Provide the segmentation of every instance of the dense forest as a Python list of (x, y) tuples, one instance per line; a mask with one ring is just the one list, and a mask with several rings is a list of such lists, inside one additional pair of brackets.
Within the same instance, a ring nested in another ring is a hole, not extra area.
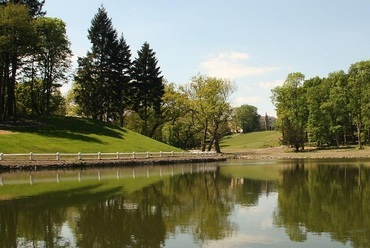
[(370, 61), (361, 61), (350, 65), (348, 72), (338, 71), (329, 73), (327, 77), (323, 78), (317, 77), (306, 79), (302, 73), (298, 72), (289, 74), (283, 85), (277, 87), (272, 90), (272, 100), (276, 107), (278, 120), (277, 124), (283, 135), (282, 140), (284, 144), (293, 146), (296, 150), (303, 149), (306, 142), (319, 146), (337, 146), (353, 144), (358, 144), (359, 148), (362, 148), (364, 143), (370, 143)]
[[(134, 57), (124, 36), (115, 29), (112, 21), (103, 5), (98, 9), (87, 32), (91, 47), (86, 51), (86, 55), (78, 58), (76, 71), (72, 72), (72, 54), (71, 45), (66, 33), (66, 24), (62, 19), (48, 17), (43, 9), (44, 1), (36, 0), (0, 0), (0, 122), (15, 122), (23, 118), (50, 115), (66, 115), (97, 119), (115, 124), (183, 149), (196, 149), (220, 151), (220, 141), (224, 136), (233, 132), (249, 132), (276, 128), (268, 116), (260, 117), (257, 108), (247, 104), (234, 108), (230, 104), (229, 97), (236, 89), (235, 84), (228, 79), (220, 78), (199, 74), (193, 76), (188, 84), (179, 86), (166, 80), (162, 74), (156, 54), (148, 41), (144, 41), (141, 48)], [(364, 61), (353, 64), (347, 73), (341, 71), (332, 73), (326, 78), (314, 78), (306, 80), (302, 73), (291, 73), (283, 85), (272, 90), (272, 99), (276, 107), (278, 118), (277, 126), (282, 132), (282, 143), (302, 150), (307, 142), (317, 145), (342, 145), (358, 142), (360, 147), (370, 140), (370, 122), (368, 117), (369, 81), (369, 62)], [(72, 87), (67, 96), (63, 96), (60, 91), (61, 85), (72, 82)]]

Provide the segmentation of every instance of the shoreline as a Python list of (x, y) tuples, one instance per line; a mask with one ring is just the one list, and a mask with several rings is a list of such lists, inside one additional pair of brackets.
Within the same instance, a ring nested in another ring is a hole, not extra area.
[(361, 150), (355, 147), (347, 147), (332, 149), (319, 149), (311, 147), (308, 147), (305, 151), (295, 152), (293, 150), (283, 147), (268, 147), (270, 148), (250, 149), (243, 149), (225, 150), (227, 155), (228, 153), (230, 158), (231, 157), (235, 159), (258, 160), (279, 159), (357, 159), (355, 158), (362, 159), (370, 158), (370, 149), (367, 147)]
[(110, 159), (92, 160), (67, 160), (61, 161), (39, 160), (28, 161), (24, 160), (17, 160), (0, 161), (0, 172), (27, 171), (53, 170), (68, 169), (80, 169), (100, 167), (125, 167), (135, 166), (162, 165), (175, 164), (198, 163), (209, 163), (214, 162), (225, 161), (228, 159), (224, 156), (218, 155), (219, 156), (199, 157), (175, 157), (153, 158), (142, 158), (128, 159), (114, 160)]
[(55, 170), (66, 169), (80, 169), (100, 167), (141, 166), (148, 166), (189, 163), (207, 163), (225, 161), (228, 159), (255, 160), (267, 160), (312, 159), (370, 159), (370, 148), (367, 147), (360, 150), (355, 147), (347, 147), (335, 149), (319, 149), (310, 147), (302, 152), (295, 152), (290, 149), (282, 147), (267, 147), (269, 148), (247, 149), (224, 149), (223, 153), (214, 156), (200, 157), (171, 157), (155, 158), (157, 157), (147, 158), (122, 159), (118, 160), (110, 159), (93, 160), (95, 159), (73, 160), (63, 160), (59, 161), (49, 160), (6, 160), (0, 161), (0, 173), (4, 172), (21, 171)]

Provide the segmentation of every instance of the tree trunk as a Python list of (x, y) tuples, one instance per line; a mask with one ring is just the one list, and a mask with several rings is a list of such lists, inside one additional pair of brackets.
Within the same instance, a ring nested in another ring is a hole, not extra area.
[(203, 136), (202, 145), (202, 151), (203, 153), (206, 149), (207, 131), (208, 133), (208, 120), (206, 120), (205, 125)]
[(124, 116), (123, 111), (120, 111), (119, 114), (119, 123), (121, 124), (119, 124), (122, 129), (124, 126)]
[(357, 125), (357, 133), (358, 143), (359, 149), (363, 149), (363, 146), (361, 140), (361, 132), (362, 124), (360, 121)]
[(216, 153), (221, 153), (220, 147), (219, 140), (218, 138), (215, 138), (215, 149)]
[(7, 93), (7, 112), (9, 116), (15, 116), (16, 114), (15, 103), (16, 105), (15, 98), (15, 86), (16, 82), (17, 62), (17, 57), (13, 55), (11, 61), (11, 76), (8, 82)]

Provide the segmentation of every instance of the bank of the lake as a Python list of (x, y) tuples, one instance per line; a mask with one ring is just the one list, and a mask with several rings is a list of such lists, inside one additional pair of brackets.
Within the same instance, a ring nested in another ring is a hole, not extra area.
[(39, 160), (35, 160), (31, 161), (27, 160), (14, 160), (0, 161), (0, 171), (9, 171), (28, 170), (32, 171), (37, 170), (44, 170), (67, 169), (80, 169), (98, 167), (142, 166), (149, 165), (163, 165), (174, 164), (197, 163), (206, 163), (222, 161), (226, 161), (226, 156), (216, 154), (211, 156), (195, 157), (179, 157), (135, 158), (115, 160), (111, 159), (104, 159), (100, 160), (96, 159), (84, 160), (73, 160), (57, 161), (51, 160), (47, 161)]
[(305, 151), (295, 152), (291, 149), (284, 147), (273, 147), (254, 149), (224, 149), (224, 153), (228, 155), (228, 157), (243, 159), (295, 159), (324, 159), (333, 158), (337, 159), (354, 158), (370, 158), (370, 148), (366, 147), (363, 149), (359, 149), (354, 146), (352, 147), (345, 147), (333, 149), (332, 148), (324, 149), (315, 148), (311, 147), (307, 147)]

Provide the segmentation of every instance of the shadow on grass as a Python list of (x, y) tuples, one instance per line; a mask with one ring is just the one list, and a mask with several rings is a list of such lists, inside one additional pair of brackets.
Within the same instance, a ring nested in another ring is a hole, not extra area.
[(18, 124), (19, 125), (8, 126), (6, 129), (14, 131), (21, 132), (35, 133), (44, 136), (50, 137), (65, 138), (75, 140), (80, 140), (88, 142), (103, 143), (98, 138), (89, 136), (92, 135), (105, 136), (118, 139), (124, 139), (124, 133), (127, 131), (112, 124), (106, 123), (101, 121), (89, 119), (73, 117), (65, 117), (51, 116), (49, 117), (41, 117), (32, 120), (32, 124), (33, 125), (27, 125), (27, 123), (31, 123), (29, 121)]

